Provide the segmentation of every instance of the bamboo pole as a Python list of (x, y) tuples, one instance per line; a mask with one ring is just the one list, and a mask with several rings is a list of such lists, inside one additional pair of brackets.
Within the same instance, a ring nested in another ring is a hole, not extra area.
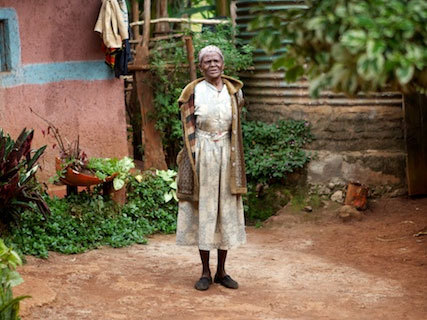
[[(181, 22), (193, 24), (207, 24), (211, 25), (222, 24), (229, 24), (230, 22), (229, 20), (209, 19), (200, 19), (180, 18), (160, 18), (156, 19), (150, 20), (150, 23), (155, 24), (155, 23), (168, 22)], [(138, 21), (130, 23), (130, 26), (141, 25), (145, 25), (144, 21)]]

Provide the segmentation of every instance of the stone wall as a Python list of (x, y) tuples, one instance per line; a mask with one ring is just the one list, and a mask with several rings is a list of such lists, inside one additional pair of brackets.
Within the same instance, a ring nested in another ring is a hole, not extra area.
[(373, 195), (387, 194), (392, 195), (403, 195), (406, 191), (405, 168), (405, 149), (403, 131), (402, 99), (400, 94), (392, 92), (363, 95), (353, 98), (346, 97), (342, 95), (327, 92), (322, 94), (319, 99), (310, 99), (308, 95), (307, 84), (303, 83), (284, 85), (281, 77), (273, 74), (262, 74), (258, 73), (244, 76), (245, 88), (249, 118), (271, 122), (281, 119), (291, 119), (306, 120), (310, 122), (315, 139), (307, 148), (313, 154), (313, 159), (308, 166), (307, 180), (320, 194), (331, 194), (338, 190), (344, 190), (348, 182), (359, 182), (368, 186)]

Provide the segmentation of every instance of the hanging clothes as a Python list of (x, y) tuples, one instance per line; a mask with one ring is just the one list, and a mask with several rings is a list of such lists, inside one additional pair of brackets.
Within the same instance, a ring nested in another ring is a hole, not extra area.
[(130, 50), (130, 46), (129, 42), (130, 32), (129, 22), (127, 6), (125, 0), (103, 0), (99, 15), (94, 30), (102, 35), (103, 43), (102, 49), (105, 54), (105, 61), (114, 71), (116, 77), (129, 74), (127, 65), (132, 58)]
[[(124, 0), (103, 0), (98, 19), (95, 26), (94, 31), (99, 32), (102, 36), (104, 44), (108, 48), (122, 48), (122, 42), (129, 38), (128, 28), (129, 27), (126, 4)], [(124, 3), (124, 6), (120, 6), (119, 2)]]

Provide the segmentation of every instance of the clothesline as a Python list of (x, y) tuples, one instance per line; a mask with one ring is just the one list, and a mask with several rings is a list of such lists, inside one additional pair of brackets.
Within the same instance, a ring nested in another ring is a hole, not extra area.
[[(171, 22), (181, 22), (193, 24), (214, 24), (212, 25), (221, 24), (227, 24), (232, 23), (228, 20), (212, 19), (199, 19), (179, 18), (157, 18), (159, 19), (154, 19), (150, 21), (150, 23)], [(141, 20), (143, 21), (138, 21), (130, 23), (130, 26), (143, 25), (145, 21)]]

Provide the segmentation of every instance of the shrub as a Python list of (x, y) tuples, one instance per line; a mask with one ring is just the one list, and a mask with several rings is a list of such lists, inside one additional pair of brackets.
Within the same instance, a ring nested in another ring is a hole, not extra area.
[(114, 247), (122, 247), (137, 243), (146, 243), (146, 235), (156, 232), (173, 233), (176, 228), (176, 222), (177, 206), (175, 200), (165, 201), (165, 194), (172, 191), (171, 183), (163, 178), (150, 172), (141, 174), (139, 182), (133, 177), (129, 177), (128, 203), (121, 206), (95, 192), (91, 193), (84, 192), (61, 199), (45, 199), (51, 209), (51, 216), (45, 217), (39, 213), (28, 211), (22, 213), (20, 225), (12, 231), (8, 239), (21, 253), (47, 258), (49, 251), (55, 251), (67, 254), (83, 252), (106, 245)]
[(302, 168), (310, 160), (310, 156), (302, 147), (307, 143), (312, 141), (313, 137), (310, 131), (309, 123), (305, 121), (289, 120), (281, 120), (276, 123), (270, 124), (258, 121), (245, 121), (242, 126), (247, 178), (249, 182), (256, 183), (265, 183), (284, 182), (287, 174), (291, 173), (298, 169)]
[(37, 161), (43, 153), (46, 147), (45, 145), (33, 153), (31, 147), (34, 131), (23, 129), (16, 141), (6, 134), (0, 129), (0, 221), (7, 225), (12, 221), (16, 222), (19, 221), (19, 215), (23, 207), (33, 209), (37, 206), (39, 211), (45, 215), (49, 213), (49, 210), (42, 198), (40, 192), (40, 185), (36, 182), (35, 175), (38, 169)]
[(242, 123), (243, 135), (243, 140), (245, 152), (245, 160), (248, 185), (248, 193), (244, 199), (246, 216), (249, 223), (264, 221), (285, 205), (292, 197), (287, 185), (287, 175), (296, 171), (300, 171), (310, 160), (310, 155), (303, 149), (304, 145), (313, 139), (308, 122), (304, 121), (288, 120), (282, 120), (275, 123), (270, 124), (258, 121), (247, 121)]

